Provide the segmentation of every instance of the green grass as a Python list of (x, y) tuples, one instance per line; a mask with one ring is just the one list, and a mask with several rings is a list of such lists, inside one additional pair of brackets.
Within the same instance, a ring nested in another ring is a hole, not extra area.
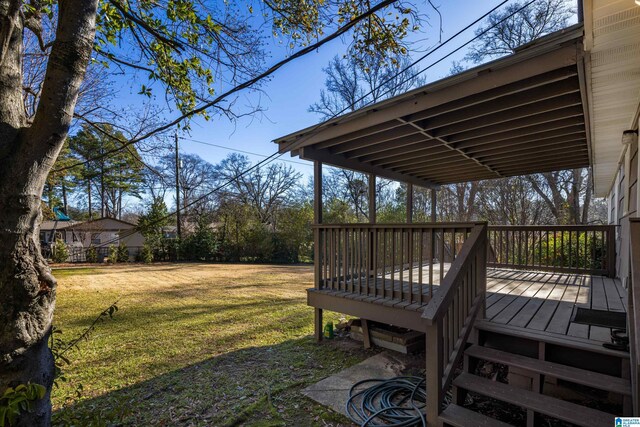
[[(54, 322), (67, 340), (79, 335), (101, 311), (117, 300), (119, 309), (113, 319), (100, 323), (91, 338), (70, 354), (71, 364), (65, 368), (66, 381), (53, 391), (57, 424), (100, 424), (97, 419), (110, 420), (104, 424), (144, 425), (241, 425), (264, 426), (297, 425), (347, 425), (346, 419), (308, 400), (299, 393), (302, 388), (322, 378), (363, 360), (369, 353), (344, 341), (336, 340), (317, 345), (312, 338), (312, 310), (306, 306), (305, 289), (312, 285), (312, 268), (307, 266), (228, 265), (177, 264), (153, 266), (131, 265), (53, 271), (59, 281), (57, 305)], [(79, 384), (84, 388), (80, 397), (75, 394)], [(326, 317), (337, 321), (337, 315), (329, 313)]]

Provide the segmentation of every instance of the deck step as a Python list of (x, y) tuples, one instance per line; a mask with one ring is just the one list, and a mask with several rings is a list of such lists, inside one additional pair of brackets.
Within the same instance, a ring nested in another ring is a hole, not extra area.
[(560, 334), (534, 330), (526, 328), (509, 325), (498, 324), (487, 320), (477, 320), (474, 325), (477, 330), (522, 338), (568, 348), (576, 349), (616, 357), (622, 359), (629, 359), (629, 352), (606, 349), (600, 342), (596, 342), (592, 340)]
[(472, 357), (502, 364), (549, 376), (585, 386), (629, 396), (631, 395), (631, 384), (629, 380), (560, 364), (536, 359), (511, 353), (475, 345), (468, 348), (465, 353)]
[(472, 426), (483, 427), (512, 427), (511, 425), (470, 410), (454, 404), (450, 404), (440, 415), (440, 420), (446, 425), (456, 427), (468, 427)]
[(525, 390), (470, 374), (462, 373), (452, 382), (455, 386), (465, 390), (470, 391), (528, 409), (538, 413), (585, 427), (599, 427), (613, 424), (615, 416), (588, 407), (575, 404), (537, 393)]

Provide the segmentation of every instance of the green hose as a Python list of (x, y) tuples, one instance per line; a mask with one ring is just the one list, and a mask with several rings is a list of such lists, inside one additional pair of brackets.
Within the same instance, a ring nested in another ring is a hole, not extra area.
[[(426, 390), (424, 378), (409, 376), (386, 379), (369, 379), (358, 382), (351, 387), (346, 405), (346, 412), (351, 420), (362, 427), (377, 427), (426, 426), (426, 418), (423, 411), (426, 405)], [(356, 392), (355, 389), (362, 385), (369, 383), (375, 384)]]

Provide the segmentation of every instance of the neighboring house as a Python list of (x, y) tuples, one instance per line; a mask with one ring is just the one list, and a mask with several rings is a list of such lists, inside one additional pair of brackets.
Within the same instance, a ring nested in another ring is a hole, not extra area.
[(71, 262), (81, 262), (86, 260), (86, 250), (90, 247), (95, 247), (98, 253), (99, 261), (108, 256), (109, 246), (118, 246), (122, 243), (128, 248), (130, 260), (133, 260), (144, 244), (144, 236), (136, 229), (136, 225), (125, 221), (111, 218), (100, 219), (82, 222), (68, 221), (43, 221), (40, 231), (41, 246), (46, 254), (54, 235), (63, 240), (69, 248)]
[[(583, 426), (613, 426), (616, 415), (640, 416), (640, 250), (638, 131), (640, 111), (640, 0), (585, 0), (579, 3), (581, 23), (522, 46), (516, 53), (275, 140), (281, 151), (314, 162), (314, 287), (307, 292), (308, 304), (314, 308), (315, 337), (323, 339), (323, 309), (360, 317), (365, 345), (376, 339), (368, 333), (368, 322), (377, 321), (426, 333), (426, 421), (428, 426), (506, 425), (467, 408), (468, 392), (504, 402), (497, 411), (484, 402), (484, 413), (497, 415), (508, 404), (521, 409), (527, 426), (547, 423), (541, 416)], [(436, 191), (432, 191), (432, 223), (413, 223), (413, 186), (435, 189), (442, 185), (578, 168), (591, 167), (596, 195), (609, 198), (610, 225), (560, 226), (490, 226), (485, 223), (436, 223)], [(323, 224), (322, 180), (323, 164), (368, 173), (370, 224)], [(376, 177), (407, 183), (406, 223), (376, 224)], [(479, 377), (475, 368), (481, 360), (507, 366), (509, 383)], [(619, 330), (626, 327), (629, 343), (626, 348)]]

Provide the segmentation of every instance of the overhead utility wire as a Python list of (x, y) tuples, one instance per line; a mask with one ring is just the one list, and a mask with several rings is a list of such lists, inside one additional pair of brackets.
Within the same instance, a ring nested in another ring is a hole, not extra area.
[[(309, 139), (326, 121), (317, 125), (306, 135), (297, 141), (293, 141), (286, 146), (282, 152), (278, 151), (218, 186), (197, 199), (178, 209), (185, 210), (234, 182), (255, 169), (280, 157), (295, 143), (303, 142), (305, 139)], [(511, 0), (504, 0), (486, 13), (453, 35), (442, 43), (383, 82), (381, 85), (387, 83), (428, 57), (462, 33), (466, 31), (470, 28), (505, 4)], [(477, 34), (471, 39), (458, 48), (416, 73), (411, 78), (415, 77), (453, 54), (485, 34), (489, 31), (494, 28), (532, 4), (538, 0), (530, 0), (521, 7), (486, 29)], [(150, 224), (156, 224), (175, 215), (176, 211), (156, 220)], [(349, 110), (349, 106), (334, 114), (329, 120), (335, 118)], [(128, 231), (131, 232), (124, 237), (128, 237), (138, 231), (137, 226)], [(116, 239), (98, 246), (102, 246), (116, 242), (123, 237)], [(372, 93), (371, 91), (361, 97), (357, 102), (364, 99)], [(389, 93), (396, 88), (389, 88), (384, 94)]]
[[(179, 136), (180, 139), (204, 145), (206, 145), (231, 151), (244, 154), (257, 156), (265, 158), (269, 157), (269, 155), (262, 154), (243, 150), (238, 149), (217, 144), (207, 142), (190, 138)], [(300, 165), (310, 167), (312, 167), (311, 163), (285, 159), (280, 159), (279, 161)]]

